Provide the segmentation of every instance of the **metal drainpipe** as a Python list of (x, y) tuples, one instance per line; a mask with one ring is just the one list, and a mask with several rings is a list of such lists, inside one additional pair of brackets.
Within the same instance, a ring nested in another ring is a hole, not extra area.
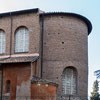
[(43, 73), (42, 75), (43, 71), (43, 39), (44, 27), (44, 15), (42, 13), (41, 18), (41, 39), (40, 44), (41, 42), (41, 49), (40, 47), (41, 51), (41, 78), (43, 78)]
[[(1, 100), (3, 100), (3, 66), (1, 69)], [(3, 64), (0, 64), (0, 68), (2, 65)]]
[(12, 18), (12, 14), (10, 13), (11, 25), (10, 24), (11, 29), (10, 33), (11, 31), (10, 36), (10, 56), (11, 58), (12, 46), (12, 23), (13, 19)]

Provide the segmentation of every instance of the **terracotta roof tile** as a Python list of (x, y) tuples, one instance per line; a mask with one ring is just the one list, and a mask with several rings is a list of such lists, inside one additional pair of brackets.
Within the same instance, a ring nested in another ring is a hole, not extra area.
[(4, 58), (0, 59), (0, 63), (14, 63), (27, 62), (34, 62), (35, 61), (40, 57), (36, 56), (26, 56), (24, 57), (12, 57)]

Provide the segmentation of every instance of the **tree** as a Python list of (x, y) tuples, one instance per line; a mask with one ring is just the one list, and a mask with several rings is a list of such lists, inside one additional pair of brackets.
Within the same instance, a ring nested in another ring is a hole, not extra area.
[(90, 100), (100, 100), (100, 98), (99, 95), (100, 97), (98, 90), (99, 92), (99, 82), (96, 80), (95, 79), (93, 86), (93, 92), (92, 90)]
[(100, 70), (98, 70), (94, 72), (97, 78), (100, 78)]

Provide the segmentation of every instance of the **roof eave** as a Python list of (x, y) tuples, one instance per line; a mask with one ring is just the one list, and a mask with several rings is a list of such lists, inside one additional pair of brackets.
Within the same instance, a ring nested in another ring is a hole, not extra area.
[(82, 19), (86, 24), (88, 28), (88, 35), (91, 33), (92, 29), (92, 25), (90, 21), (85, 17), (79, 14), (66, 12), (50, 12), (48, 13), (41, 13), (40, 16), (44, 16), (57, 15), (61, 15), (68, 16), (72, 16)]
[(12, 15), (17, 15), (30, 13), (35, 13), (39, 12), (39, 9), (37, 8), (33, 9), (30, 9), (17, 11), (9, 12), (4, 13), (0, 13), (0, 17), (4, 17)]

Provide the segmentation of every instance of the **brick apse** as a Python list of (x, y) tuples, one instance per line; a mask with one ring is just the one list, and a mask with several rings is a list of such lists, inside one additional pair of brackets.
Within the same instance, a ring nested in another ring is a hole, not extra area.
[[(88, 83), (88, 36), (90, 33), (92, 29), (92, 27), (91, 23), (88, 19), (81, 15), (73, 13), (61, 12), (49, 13), (45, 13), (37, 8), (35, 9), (30, 9), (12, 12), (5, 13), (1, 13), (0, 16), (0, 94), (2, 99), (4, 95), (5, 96), (9, 96), (10, 100), (14, 100), (19, 97), (28, 97), (30, 100), (35, 93), (36, 96), (36, 89), (33, 81), (35, 81), (34, 77), (41, 80), (48, 80), (53, 84), (49, 84), (52, 88), (54, 94), (50, 95), (53, 96), (57, 95), (55, 94), (76, 96), (87, 97)], [(35, 82), (36, 85), (39, 82)]]

